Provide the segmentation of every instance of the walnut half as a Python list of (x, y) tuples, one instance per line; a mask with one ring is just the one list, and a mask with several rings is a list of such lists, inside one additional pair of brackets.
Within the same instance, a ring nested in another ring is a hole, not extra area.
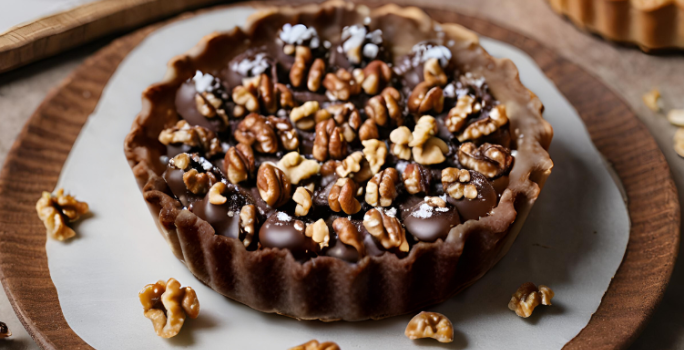
[(472, 142), (466, 142), (459, 147), (458, 156), (459, 163), (465, 168), (479, 172), (491, 179), (499, 176), (509, 171), (513, 162), (513, 158), (509, 150), (502, 146), (493, 144), (485, 143), (478, 148)]
[(198, 317), (200, 305), (195, 292), (191, 287), (186, 287), (182, 288), (179, 282), (172, 277), (166, 282), (161, 280), (156, 283), (146, 285), (139, 293), (139, 298), (144, 310), (144, 316), (152, 321), (155, 331), (159, 337), (170, 338), (178, 334), (187, 316), (193, 319)]
[(340, 178), (331, 189), (329, 194), (328, 201), (331, 210), (338, 212), (343, 211), (349, 215), (355, 214), (361, 210), (361, 204), (356, 198), (360, 186), (353, 180), (348, 178)]
[(290, 181), (285, 173), (275, 166), (269, 163), (263, 163), (259, 168), (257, 176), (257, 187), (261, 197), (269, 206), (276, 208), (288, 202), (291, 197), (291, 186)]
[(405, 330), (405, 334), (408, 338), (413, 340), (423, 338), (432, 338), (442, 343), (449, 343), (453, 341), (453, 334), (454, 332), (452, 322), (447, 317), (442, 314), (433, 312), (427, 312), (423, 311), (411, 319)]
[(320, 343), (316, 340), (312, 340), (308, 342), (291, 348), (288, 350), (340, 350), (340, 347), (336, 343), (332, 342), (326, 342)]
[(522, 284), (512, 296), (508, 305), (509, 309), (515, 312), (519, 316), (525, 318), (529, 317), (537, 306), (541, 304), (544, 305), (551, 305), (551, 299), (553, 298), (555, 293), (549, 287), (542, 285), (538, 287), (531, 282), (527, 282)]
[(47, 235), (52, 238), (61, 241), (68, 239), (75, 236), (75, 231), (66, 225), (67, 222), (79, 220), (80, 216), (86, 214), (89, 210), (88, 203), (77, 201), (73, 196), (64, 194), (64, 190), (60, 187), (54, 194), (44, 191), (41, 198), (36, 202), (36, 210), (39, 217), (46, 229)]
[(377, 239), (385, 249), (389, 249), (398, 248), (399, 251), (408, 252), (409, 246), (405, 235), (405, 231), (401, 223), (396, 217), (389, 215), (381, 209), (371, 209), (364, 215), (363, 224), (367, 231)]
[(373, 176), (367, 184), (366, 188), (365, 201), (370, 205), (376, 207), (380, 206), (385, 207), (391, 206), (393, 201), (399, 195), (396, 188), (399, 181), (399, 172), (394, 168), (387, 168)]

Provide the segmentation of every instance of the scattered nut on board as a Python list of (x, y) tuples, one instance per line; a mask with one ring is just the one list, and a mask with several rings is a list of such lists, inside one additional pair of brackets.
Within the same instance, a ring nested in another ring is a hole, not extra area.
[(170, 338), (176, 336), (180, 331), (187, 317), (194, 319), (199, 316), (200, 306), (195, 291), (190, 287), (181, 288), (180, 284), (175, 278), (170, 278), (167, 282), (161, 280), (153, 284), (146, 285), (139, 293), (139, 298), (144, 310), (144, 316), (152, 321), (156, 334), (163, 338)]
[(509, 309), (515, 312), (519, 316), (525, 318), (531, 316), (534, 309), (540, 304), (547, 305), (551, 305), (551, 300), (554, 296), (554, 292), (549, 287), (542, 285), (538, 287), (529, 281), (521, 285), (513, 295), (508, 305)]
[(411, 319), (405, 330), (405, 335), (412, 340), (423, 338), (431, 338), (443, 343), (449, 343), (453, 341), (453, 336), (454, 332), (452, 322), (447, 317), (442, 314), (433, 312), (427, 312), (423, 311)]
[(291, 348), (288, 350), (340, 350), (340, 347), (336, 343), (332, 342), (328, 342), (320, 343), (316, 340), (311, 340), (308, 342)]
[(659, 90), (658, 89), (654, 89), (649, 92), (643, 95), (642, 98), (643, 101), (648, 108), (655, 112), (659, 112), (661, 110), (660, 101), (661, 95)]
[(673, 109), (668, 112), (667, 117), (668, 121), (672, 124), (679, 127), (684, 127), (684, 109)]
[(684, 128), (680, 128), (675, 132), (674, 139), (674, 149), (679, 156), (684, 158)]
[(44, 224), (47, 234), (52, 238), (61, 241), (74, 237), (76, 234), (74, 230), (67, 226), (67, 222), (72, 222), (77, 220), (83, 215), (89, 212), (89, 208), (87, 203), (76, 200), (73, 196), (64, 194), (64, 190), (60, 187), (56, 192), (52, 193), (44, 191), (41, 198), (36, 202), (36, 209), (38, 216)]
[(9, 330), (7, 326), (4, 322), (0, 322), (0, 339), (5, 338), (12, 336), (12, 332)]

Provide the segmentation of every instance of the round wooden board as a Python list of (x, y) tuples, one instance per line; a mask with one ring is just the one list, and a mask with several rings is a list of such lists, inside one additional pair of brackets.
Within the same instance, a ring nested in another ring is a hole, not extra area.
[[(514, 45), (530, 55), (578, 111), (598, 149), (613, 166), (627, 193), (631, 228), (628, 247), (622, 263), (601, 304), (585, 329), (566, 345), (566, 349), (606, 349), (625, 348), (636, 338), (661, 298), (671, 275), (679, 245), (680, 213), (676, 190), (666, 160), (648, 131), (620, 97), (591, 75), (533, 40), (485, 20), (439, 9), (425, 8), (437, 21), (459, 23), (483, 35)], [(93, 111), (108, 81), (126, 55), (148, 35), (165, 24), (211, 10), (203, 10), (144, 28), (115, 41), (89, 58), (48, 95), (29, 120), (15, 142), (0, 175), (0, 251), (0, 278), (15, 311), (26, 328), (41, 347), (48, 349), (91, 349), (89, 345), (76, 335), (66, 322), (60, 307), (56, 290), (50, 277), (45, 249), (45, 229), (35, 213), (35, 204), (42, 191), (54, 189), (65, 160), (84, 123)]]

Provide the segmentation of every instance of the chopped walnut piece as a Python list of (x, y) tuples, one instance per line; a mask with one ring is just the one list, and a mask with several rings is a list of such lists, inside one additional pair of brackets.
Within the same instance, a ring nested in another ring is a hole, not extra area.
[(295, 211), (295, 216), (306, 216), (311, 208), (312, 206), (312, 191), (309, 190), (303, 187), (298, 187), (294, 194), (292, 198), (297, 204)]
[(642, 99), (645, 105), (650, 109), (655, 112), (659, 112), (661, 109), (660, 101), (661, 97), (660, 91), (657, 89), (653, 89), (647, 93), (642, 96)]
[(253, 175), (255, 168), (255, 158), (251, 146), (243, 143), (238, 143), (236, 146), (229, 148), (224, 157), (224, 163), (228, 180), (233, 184), (237, 184), (248, 179)]
[(305, 232), (305, 236), (312, 238), (313, 241), (319, 244), (320, 248), (324, 248), (328, 246), (330, 238), (329, 229), (327, 225), (323, 219), (319, 219), (314, 223), (307, 226)]
[(468, 199), (473, 199), (477, 198), (478, 194), (477, 188), (474, 184), (470, 183), (471, 177), (468, 170), (453, 168), (446, 168), (442, 170), (442, 183), (445, 192), (455, 199), (460, 199), (464, 197)]
[(411, 194), (428, 193), (430, 187), (431, 175), (429, 170), (422, 166), (415, 163), (411, 163), (407, 165), (402, 174), (404, 186), (407, 192)]
[(358, 182), (362, 182), (370, 179), (373, 175), (368, 162), (365, 158), (362, 152), (357, 151), (350, 155), (337, 165), (335, 170), (338, 176), (343, 177), (351, 177)]
[(371, 170), (373, 174), (377, 174), (385, 163), (387, 152), (387, 147), (385, 143), (376, 139), (362, 141), (362, 145), (364, 146), (363, 153), (370, 166)]
[(413, 137), (411, 131), (406, 126), (401, 126), (391, 132), (389, 137), (391, 142), (391, 152), (396, 156), (401, 159), (408, 160), (411, 158), (411, 150), (409, 144), (413, 142)]
[(291, 84), (295, 87), (300, 87), (304, 81), (305, 75), (307, 68), (313, 57), (310, 48), (306, 46), (302, 45), (298, 45), (295, 49), (295, 59), (289, 74)]
[(477, 171), (490, 178), (494, 178), (503, 174), (509, 171), (513, 162), (513, 158), (509, 150), (502, 146), (493, 144), (485, 143), (478, 148), (472, 142), (465, 142), (459, 147), (458, 156), (459, 163), (464, 167), (468, 169)]
[(224, 103), (222, 99), (218, 97), (213, 93), (208, 91), (203, 91), (205, 92), (195, 94), (195, 101), (198, 112), (207, 118), (213, 118), (219, 116), (224, 122), (228, 123), (228, 117), (225, 111), (224, 107)]
[(425, 115), (420, 118), (417, 122), (412, 135), (412, 141), (409, 142), (408, 147), (414, 147), (421, 146), (437, 133), (437, 124), (435, 119), (431, 116)]
[(441, 139), (437, 137), (431, 137), (421, 146), (413, 147), (412, 150), (413, 157), (416, 162), (423, 165), (427, 165), (440, 164), (446, 160), (445, 154), (448, 154), (448, 145)]
[(12, 335), (12, 333), (4, 322), (0, 322), (0, 339), (5, 338), (11, 337)]
[(321, 86), (321, 81), (325, 72), (325, 63), (322, 58), (318, 58), (314, 60), (314, 61), (310, 69), (308, 76), (307, 83), (307, 87), (310, 91), (315, 92), (319, 90)]
[(268, 75), (262, 73), (258, 76), (259, 78), (257, 89), (258, 93), (258, 98), (264, 110), (268, 113), (275, 113), (277, 109), (277, 98), (274, 85), (271, 79)]
[(181, 153), (173, 157), (169, 162), (169, 164), (177, 168), (182, 170), (186, 170), (189, 165), (191, 160), (189, 155), (186, 153)]
[(424, 64), (424, 81), (428, 83), (429, 86), (437, 86), (444, 87), (447, 83), (447, 77), (442, 68), (437, 58), (429, 58)]
[(332, 117), (338, 125), (348, 124), (353, 130), (358, 130), (361, 124), (361, 116), (358, 110), (353, 103), (339, 103), (328, 106), (325, 110), (330, 113)]
[(669, 122), (673, 125), (680, 127), (684, 127), (684, 109), (671, 109), (667, 114), (667, 118)]
[(440, 197), (434, 196), (428, 196), (424, 198), (425, 203), (429, 205), (434, 208), (445, 208), (446, 206), (446, 201)]
[(270, 124), (277, 134), (281, 145), (284, 149), (290, 151), (297, 150), (299, 147), (299, 142), (297, 130), (293, 127), (291, 123), (285, 118), (278, 118), (274, 116), (269, 116), (267, 119), (268, 124)]
[(463, 132), (457, 137), (460, 142), (463, 142), (467, 140), (475, 140), (483, 136), (486, 136), (492, 133), (508, 123), (508, 119), (504, 105), (498, 105), (489, 112), (488, 117), (477, 121), (467, 126)]
[(340, 347), (336, 343), (332, 342), (328, 342), (320, 343), (316, 340), (311, 340), (308, 342), (289, 349), (290, 350), (340, 350)]
[(41, 197), (36, 204), (36, 209), (38, 216), (45, 226), (47, 235), (52, 238), (61, 241), (74, 237), (76, 232), (65, 224), (77, 220), (83, 215), (89, 212), (89, 208), (87, 203), (76, 200), (73, 196), (64, 194), (64, 190), (61, 188), (52, 194), (44, 190)]
[(294, 107), (290, 113), (290, 119), (294, 124), (298, 128), (304, 130), (310, 130), (314, 128), (316, 124), (314, 118), (316, 113), (320, 107), (318, 101), (309, 101), (298, 107)]
[(531, 282), (527, 282), (522, 284), (512, 296), (508, 306), (508, 308), (516, 313), (520, 317), (526, 318), (532, 315), (534, 309), (539, 305), (551, 305), (551, 300), (554, 296), (554, 292), (549, 287), (542, 285), (538, 287)]
[(432, 111), (438, 113), (442, 112), (444, 105), (443, 89), (437, 86), (432, 87), (425, 81), (418, 84), (410, 94), (407, 104), (409, 112), (416, 114), (423, 114)]
[(379, 126), (389, 126), (389, 120), (393, 121), (397, 125), (403, 125), (402, 110), (398, 103), (401, 98), (401, 94), (395, 88), (389, 87), (383, 90), (381, 94), (373, 97), (368, 100), (365, 107), (365, 111), (369, 118), (373, 119)]
[(255, 87), (251, 85), (247, 87), (239, 85), (233, 88), (232, 95), (232, 99), (236, 106), (233, 111), (233, 115), (236, 117), (241, 117), (245, 115), (248, 111), (253, 113), (259, 111), (258, 93)]
[(337, 126), (333, 118), (317, 123), (315, 130), (315, 136), (312, 153), (314, 158), (322, 162), (328, 159), (329, 156), (332, 159), (343, 159), (347, 154), (347, 143), (343, 135), (341, 128)]
[(331, 189), (328, 198), (328, 203), (331, 209), (336, 212), (344, 211), (346, 214), (350, 215), (355, 214), (361, 210), (361, 204), (356, 198), (360, 186), (353, 180), (348, 178), (340, 178)]
[(182, 143), (188, 146), (202, 149), (206, 153), (207, 157), (211, 157), (221, 152), (221, 145), (215, 133), (201, 126), (191, 126), (184, 120), (179, 120), (174, 127), (164, 129), (159, 135), (158, 140), (165, 145)]
[(676, 152), (680, 157), (684, 157), (684, 128), (679, 128), (675, 133), (673, 140), (674, 140), (674, 149)]
[(337, 234), (339, 240), (343, 243), (350, 246), (354, 247), (357, 251), (360, 259), (366, 255), (366, 251), (364, 243), (362, 238), (356, 226), (347, 218), (337, 218), (332, 225), (333, 229)]
[(365, 202), (374, 207), (386, 207), (391, 206), (393, 201), (398, 195), (396, 186), (399, 181), (399, 172), (394, 168), (388, 168), (373, 176), (366, 186)]
[(186, 287), (182, 288), (179, 282), (171, 277), (166, 283), (162, 279), (156, 283), (146, 285), (139, 293), (139, 299), (144, 309), (144, 316), (152, 321), (156, 334), (163, 338), (170, 338), (176, 336), (185, 322), (186, 316), (194, 319), (198, 317), (200, 305), (195, 292), (191, 287)]
[(211, 186), (208, 194), (209, 202), (214, 205), (221, 205), (226, 203), (227, 199), (222, 193), (227, 189), (226, 185), (222, 182), (218, 182)]
[(364, 121), (359, 130), (359, 137), (361, 141), (372, 139), (379, 139), (379, 131), (377, 125), (373, 119), (368, 119)]
[(323, 81), (323, 85), (327, 90), (326, 94), (333, 100), (347, 101), (352, 96), (360, 93), (361, 87), (353, 78), (352, 74), (346, 70), (341, 68), (334, 74), (332, 73), (327, 73)]
[(366, 94), (373, 95), (377, 94), (392, 78), (392, 69), (385, 62), (378, 60), (373, 60), (362, 70), (355, 70), (355, 80), (359, 83)]
[(459, 132), (464, 126), (469, 116), (474, 113), (478, 112), (482, 109), (480, 103), (477, 103), (473, 97), (469, 95), (464, 95), (458, 99), (456, 105), (452, 108), (444, 119), (444, 123), (448, 130), (453, 133)]
[(268, 124), (266, 118), (255, 113), (252, 113), (238, 124), (234, 133), (234, 137), (238, 142), (253, 146), (256, 151), (263, 153), (274, 153), (278, 151), (278, 139), (271, 125)]
[(275, 93), (278, 100), (281, 108), (294, 108), (295, 106), (294, 96), (290, 90), (286, 85), (280, 83), (276, 83), (274, 88)]
[(279, 161), (278, 166), (288, 177), (291, 183), (295, 185), (299, 184), (300, 182), (318, 174), (320, 170), (320, 164), (314, 160), (307, 159), (299, 154), (298, 152), (291, 152), (287, 154)]
[(241, 208), (239, 216), (240, 220), (239, 224), (240, 230), (239, 238), (243, 243), (246, 248), (252, 243), (256, 230), (256, 224), (257, 220), (256, 213), (256, 209), (255, 205), (245, 205)]
[(291, 185), (289, 180), (284, 172), (272, 164), (268, 163), (263, 163), (259, 168), (257, 176), (257, 187), (261, 197), (269, 206), (276, 208), (285, 204), (291, 197)]
[(405, 231), (401, 223), (396, 217), (388, 215), (380, 209), (371, 209), (364, 214), (363, 224), (367, 231), (377, 239), (385, 249), (390, 249), (397, 248), (403, 252), (408, 252), (409, 246), (405, 235)]
[(426, 312), (424, 311), (413, 317), (407, 326), (405, 331), (405, 335), (412, 340), (423, 338), (431, 338), (443, 343), (449, 343), (453, 341), (453, 334), (454, 332), (452, 322), (447, 317), (442, 314), (431, 312)]
[(183, 174), (183, 181), (187, 189), (194, 194), (205, 194), (211, 186), (211, 179), (207, 173), (200, 173), (195, 169), (191, 169)]

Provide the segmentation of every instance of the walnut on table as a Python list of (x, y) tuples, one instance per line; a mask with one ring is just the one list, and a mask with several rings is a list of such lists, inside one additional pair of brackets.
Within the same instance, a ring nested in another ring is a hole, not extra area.
[(0, 339), (5, 338), (11, 337), (12, 335), (12, 333), (4, 322), (0, 322)]
[(195, 291), (190, 287), (181, 288), (180, 284), (175, 278), (170, 278), (167, 282), (161, 280), (153, 284), (146, 285), (139, 293), (139, 299), (144, 309), (144, 316), (152, 321), (154, 329), (158, 336), (165, 338), (170, 338), (176, 336), (180, 331), (187, 317), (194, 319), (199, 316), (200, 306)]
[(61, 188), (53, 193), (44, 191), (41, 197), (36, 204), (36, 209), (38, 216), (45, 226), (47, 235), (52, 238), (61, 241), (74, 237), (76, 233), (74, 230), (67, 226), (67, 222), (72, 222), (77, 220), (83, 215), (89, 212), (89, 208), (87, 203), (76, 200), (73, 196), (64, 194), (64, 190)]
[(532, 315), (534, 309), (539, 305), (551, 305), (551, 300), (555, 294), (551, 288), (543, 285), (535, 286), (532, 282), (527, 282), (522, 284), (512, 296), (508, 306), (508, 308), (516, 313), (520, 317), (526, 318)]
[(453, 334), (454, 332), (452, 323), (445, 315), (434, 312), (427, 312), (423, 311), (411, 319), (405, 330), (405, 335), (412, 340), (424, 338), (431, 338), (443, 343), (449, 343), (453, 341)]
[(336, 343), (332, 342), (326, 342), (320, 343), (316, 340), (312, 340), (308, 342), (291, 348), (288, 350), (340, 350), (340, 347)]

